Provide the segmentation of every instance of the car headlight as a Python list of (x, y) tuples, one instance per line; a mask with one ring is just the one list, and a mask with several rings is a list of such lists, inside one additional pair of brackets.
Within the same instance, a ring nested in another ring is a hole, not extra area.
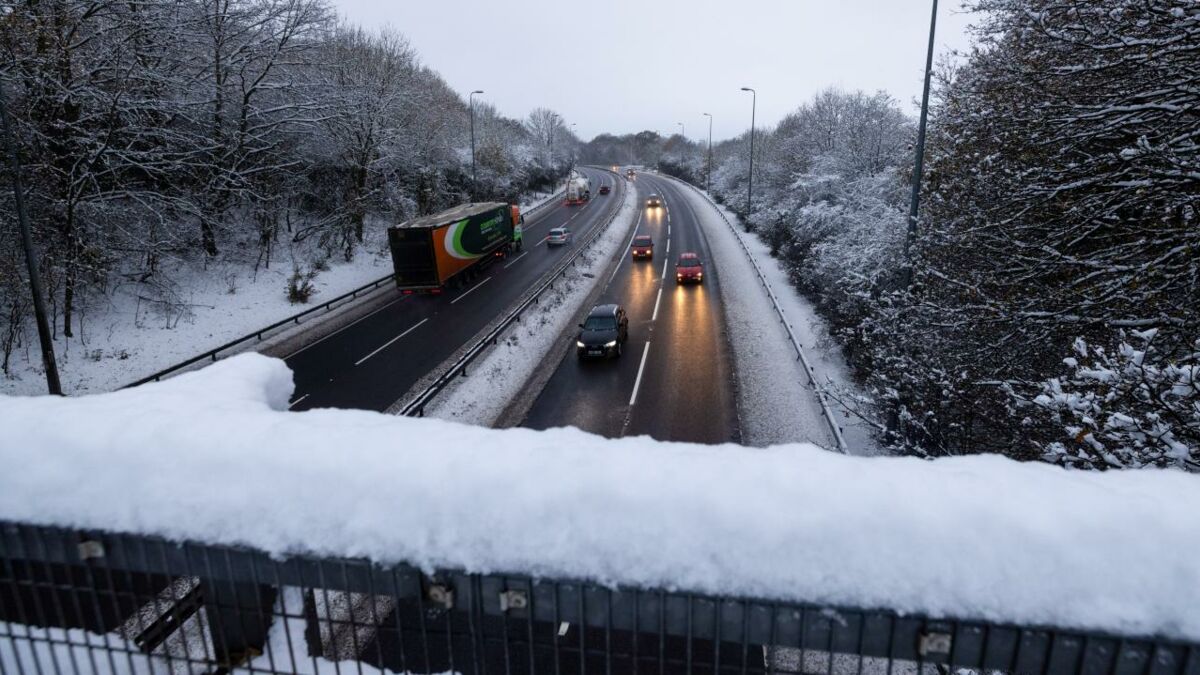
[(617, 340), (612, 340), (604, 344), (605, 349), (606, 348), (612, 348), (616, 346), (617, 342)]
[(577, 348), (585, 348), (585, 344), (581, 341), (577, 340)]

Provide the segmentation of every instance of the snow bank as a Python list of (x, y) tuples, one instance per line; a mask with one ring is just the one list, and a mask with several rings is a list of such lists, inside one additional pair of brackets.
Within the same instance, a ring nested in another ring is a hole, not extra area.
[(426, 415), (442, 419), (461, 420), (484, 426), (497, 426), (500, 416), (525, 389), (532, 375), (563, 348), (562, 335), (580, 310), (582, 304), (603, 276), (600, 272), (610, 263), (629, 233), (637, 207), (636, 191), (631, 187), (624, 190), (624, 199), (616, 217), (588, 250), (580, 256), (575, 266), (568, 268), (566, 277), (523, 315), (521, 322), (510, 328), (501, 342), (468, 368), (470, 377), (456, 379), (426, 410)]
[(322, 410), (286, 412), (291, 375), (282, 361), (246, 353), (158, 384), (82, 398), (0, 398), (0, 519), (150, 533), (175, 538), (251, 545), (277, 555), (300, 551), (482, 571), (585, 578), (612, 583), (859, 606), (1200, 640), (1200, 477), (1170, 470), (1082, 472), (988, 456), (937, 460), (847, 457), (802, 444), (761, 449), (656, 442), (647, 438), (606, 439), (573, 429), (499, 431), (438, 420), (401, 418), (362, 411)]

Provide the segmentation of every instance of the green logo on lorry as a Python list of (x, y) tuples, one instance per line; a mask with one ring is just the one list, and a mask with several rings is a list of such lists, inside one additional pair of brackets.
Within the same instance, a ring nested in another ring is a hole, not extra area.
[[(445, 238), (445, 248), (447, 253), (454, 258), (468, 260), (477, 258), (495, 249), (495, 245), (498, 240), (506, 240), (512, 236), (502, 227), (505, 221), (505, 213), (497, 214), (493, 211), (490, 218), (483, 220), (464, 219), (451, 224)], [(485, 217), (490, 214), (475, 217)]]

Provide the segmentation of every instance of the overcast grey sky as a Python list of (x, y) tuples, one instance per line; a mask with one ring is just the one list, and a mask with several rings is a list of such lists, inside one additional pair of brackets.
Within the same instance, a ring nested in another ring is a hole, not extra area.
[[(560, 112), (585, 140), (601, 132), (624, 133), (650, 129), (673, 134), (683, 121), (688, 136), (696, 140), (707, 135), (706, 111), (714, 115), (714, 140), (735, 136), (749, 127), (751, 100), (741, 86), (757, 88), (759, 124), (770, 125), (826, 86), (872, 91), (885, 88), (909, 110), (920, 95), (931, 0), (612, 0), (588, 2), (525, 0), (333, 0), (345, 19), (371, 29), (389, 24), (408, 38), (425, 62), (462, 93), (482, 88), (482, 98), (506, 115), (523, 119), (533, 107), (544, 106)], [(972, 18), (961, 12), (958, 0), (942, 0), (938, 16), (937, 52), (967, 47), (966, 27)]]

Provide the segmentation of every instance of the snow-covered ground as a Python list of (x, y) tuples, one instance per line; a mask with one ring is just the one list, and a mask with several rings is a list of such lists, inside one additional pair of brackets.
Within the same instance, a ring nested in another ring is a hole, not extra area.
[(506, 430), (348, 410), (287, 411), (293, 376), (282, 360), (244, 353), (157, 384), (89, 397), (0, 397), (0, 519), (162, 535), (168, 538), (250, 545), (276, 555), (304, 552), (485, 572), (504, 571), (623, 584), (1018, 622), (1200, 640), (1200, 476), (1169, 470), (1083, 472), (989, 456), (939, 459), (846, 456), (803, 444), (758, 448), (656, 442), (646, 437), (607, 439), (574, 429)]
[(627, 238), (637, 210), (636, 190), (625, 189), (624, 200), (614, 220), (558, 282), (503, 337), (500, 342), (469, 367), (470, 377), (458, 379), (440, 395), (426, 411), (426, 415), (449, 420), (469, 420), (473, 423), (494, 426), (503, 412), (522, 391), (536, 370), (545, 366), (546, 358), (563, 347), (560, 339), (579, 311), (585, 300), (603, 277), (602, 271), (610, 264)]
[[(76, 337), (55, 339), (56, 359), (65, 393), (72, 396), (112, 390), (306, 309), (310, 305), (289, 303), (286, 289), (295, 263), (310, 270), (314, 253), (298, 248), (297, 252), (276, 254), (269, 270), (261, 269), (255, 275), (252, 263), (235, 256), (200, 267), (193, 261), (176, 260), (159, 276), (170, 281), (169, 287), (151, 290), (139, 283), (119, 282), (104, 296), (92, 299)], [(392, 267), (386, 241), (386, 221), (371, 219), (366, 230), (366, 240), (350, 264), (335, 256), (326, 260), (329, 269), (318, 270), (313, 283), (317, 291), (309, 303), (318, 303), (337, 296), (391, 273)], [(37, 338), (29, 321), (23, 346), (12, 355), (10, 376), (0, 375), (0, 393), (31, 395), (45, 393), (46, 387)], [(561, 193), (532, 195), (522, 207), (524, 212), (551, 200)], [(170, 304), (158, 300), (170, 298)]]
[[(718, 207), (681, 182), (690, 204), (704, 229), (719, 274), (721, 294), (735, 360), (738, 389), (738, 407), (743, 441), (758, 446), (792, 442), (809, 442), (833, 449), (835, 444), (817, 398), (769, 298), (739, 239), (744, 243), (773, 288), (792, 329), (803, 348), (819, 382), (831, 381), (846, 388), (852, 387), (848, 369), (839, 349), (825, 333), (824, 324), (812, 307), (788, 282), (786, 274), (757, 237), (747, 236), (730, 228), (717, 212)], [(872, 455), (880, 452), (868, 429), (832, 406), (852, 455)], [(736, 222), (732, 214), (725, 212), (731, 222)]]

